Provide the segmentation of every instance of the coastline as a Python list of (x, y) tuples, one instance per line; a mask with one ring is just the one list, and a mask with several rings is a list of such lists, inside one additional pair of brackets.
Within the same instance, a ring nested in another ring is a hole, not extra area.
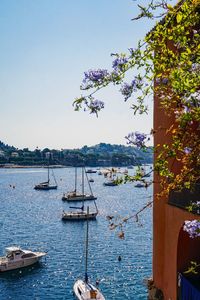
[[(15, 165), (13, 164), (9, 165), (5, 164), (6, 165), (0, 165), (0, 168), (3, 169), (14, 169), (23, 168), (21, 169), (25, 168), (23, 169), (30, 168), (46, 168), (49, 166), (43, 165)], [(71, 166), (59, 165), (49, 165), (50, 168), (68, 168)]]

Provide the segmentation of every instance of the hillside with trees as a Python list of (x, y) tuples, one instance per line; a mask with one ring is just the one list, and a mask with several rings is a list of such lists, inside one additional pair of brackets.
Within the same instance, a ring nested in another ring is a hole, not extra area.
[(59, 150), (51, 149), (46, 148), (42, 150), (37, 148), (32, 151), (27, 148), (21, 149), (16, 148), (12, 146), (7, 145), (0, 141), (0, 162), (1, 166), (9, 164), (14, 164), (24, 166), (28, 165), (29, 166), (45, 165), (49, 162), (54, 165), (75, 166), (82, 166), (82, 165), (94, 167), (99, 166), (125, 166), (143, 164), (148, 164), (153, 162), (153, 152), (151, 147), (145, 149), (145, 151), (137, 149), (131, 146), (118, 145), (114, 145), (103, 143), (90, 147), (85, 145), (85, 146), (79, 149), (63, 149)]

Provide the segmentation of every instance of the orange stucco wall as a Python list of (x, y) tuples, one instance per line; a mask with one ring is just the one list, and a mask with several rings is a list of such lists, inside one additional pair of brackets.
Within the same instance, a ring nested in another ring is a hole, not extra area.
[[(185, 210), (167, 204), (167, 197), (157, 199), (156, 195), (161, 189), (158, 176), (154, 174), (154, 196), (153, 219), (153, 278), (155, 286), (163, 291), (165, 300), (177, 300), (177, 270), (177, 253), (179, 234), (185, 220), (191, 220), (197, 217)], [(155, 133), (154, 138), (155, 147), (157, 144), (170, 143), (171, 135), (165, 131), (170, 127), (174, 120), (169, 118), (159, 106), (159, 99), (154, 98), (154, 129)], [(183, 259), (179, 260), (180, 267), (184, 265), (184, 254), (182, 258)], [(173, 169), (178, 172), (179, 166), (174, 163)], [(179, 257), (180, 255), (181, 247), (179, 242)], [(155, 157), (156, 159), (157, 153), (156, 152)]]

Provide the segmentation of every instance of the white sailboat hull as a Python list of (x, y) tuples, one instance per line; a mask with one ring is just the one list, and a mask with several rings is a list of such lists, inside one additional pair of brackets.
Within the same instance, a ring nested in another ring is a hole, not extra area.
[(71, 202), (76, 201), (82, 201), (95, 200), (98, 198), (92, 195), (73, 195), (75, 196), (68, 194), (63, 194), (62, 200)]
[(79, 279), (79, 280), (76, 281), (73, 287), (73, 290), (75, 295), (78, 300), (95, 300), (93, 299), (100, 300), (105, 300), (104, 296), (101, 293), (95, 286), (89, 283), (85, 283), (84, 281)]
[(48, 190), (57, 189), (57, 186), (55, 185), (47, 185), (39, 184), (35, 186), (34, 189), (37, 190)]
[(98, 213), (98, 212), (91, 213), (87, 214), (87, 212), (63, 212), (62, 217), (63, 220), (85, 220), (90, 219), (88, 220), (95, 219), (96, 219), (96, 217)]

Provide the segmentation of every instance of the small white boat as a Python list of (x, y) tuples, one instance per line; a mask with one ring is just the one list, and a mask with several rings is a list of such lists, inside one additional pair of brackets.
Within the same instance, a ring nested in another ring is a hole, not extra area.
[(88, 255), (89, 235), (89, 215), (90, 215), (89, 211), (89, 207), (87, 207), (86, 218), (87, 219), (86, 236), (85, 256), (85, 276), (84, 280), (80, 279), (76, 279), (78, 280), (74, 283), (73, 290), (75, 295), (78, 300), (95, 300), (93, 299), (100, 300), (105, 300), (104, 296), (102, 294), (97, 287), (96, 287), (89, 282), (88, 277)]
[(46, 253), (44, 252), (35, 252), (28, 250), (22, 250), (22, 249), (18, 247), (12, 246), (13, 247), (8, 247), (4, 250), (6, 250), (6, 255), (2, 257), (0, 257), (0, 272), (3, 272), (15, 269), (21, 268), (34, 264), (39, 261), (42, 257), (46, 255)]
[(88, 216), (86, 211), (77, 211), (79, 212), (73, 211), (69, 212), (65, 211), (63, 211), (62, 218), (64, 220), (76, 220), (74, 221), (81, 220), (87, 220), (87, 219), (91, 220), (95, 220), (97, 215), (98, 215), (98, 212), (94, 212), (90, 213), (89, 214)]
[(97, 288), (93, 285), (89, 283), (84, 282), (84, 281), (80, 279), (76, 281), (73, 288), (74, 292), (75, 296), (76, 294), (77, 299), (82, 300), (88, 300), (92, 299), (101, 300), (105, 300), (104, 296), (103, 296)]

